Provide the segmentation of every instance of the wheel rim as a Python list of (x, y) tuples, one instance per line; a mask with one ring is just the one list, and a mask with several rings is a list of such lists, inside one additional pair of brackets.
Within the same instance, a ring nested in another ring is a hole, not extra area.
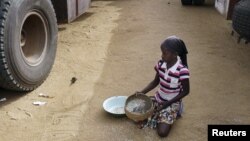
[(35, 10), (32, 11), (27, 13), (22, 23), (22, 25), (20, 33), (20, 47), (22, 55), (23, 58), (26, 63), (31, 66), (36, 66), (40, 64), (44, 58), (45, 57), (45, 53), (47, 49), (48, 31), (48, 26), (46, 18), (44, 18), (43, 14)]

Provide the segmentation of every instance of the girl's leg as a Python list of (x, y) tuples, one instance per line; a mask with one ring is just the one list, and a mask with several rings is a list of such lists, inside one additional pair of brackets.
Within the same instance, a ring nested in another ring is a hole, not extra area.
[(157, 128), (157, 132), (160, 137), (167, 137), (170, 131), (171, 127), (171, 125), (166, 123), (158, 123)]
[(171, 126), (174, 122), (176, 120), (177, 114), (180, 108), (180, 104), (181, 103), (177, 102), (170, 105), (170, 106), (165, 109), (164, 109), (161, 111), (158, 119), (157, 132), (160, 137), (167, 137), (170, 131), (171, 127)]

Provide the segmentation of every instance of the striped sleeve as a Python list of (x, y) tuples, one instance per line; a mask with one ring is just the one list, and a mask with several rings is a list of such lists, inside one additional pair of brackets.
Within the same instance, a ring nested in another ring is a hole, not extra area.
[(189, 79), (190, 77), (188, 68), (184, 67), (180, 69), (180, 80)]
[(159, 72), (159, 63), (158, 61), (154, 68), (157, 73)]
[(156, 64), (154, 68), (157, 73), (159, 73), (159, 68), (160, 70), (162, 63), (163, 65), (163, 61), (161, 60), (159, 60)]

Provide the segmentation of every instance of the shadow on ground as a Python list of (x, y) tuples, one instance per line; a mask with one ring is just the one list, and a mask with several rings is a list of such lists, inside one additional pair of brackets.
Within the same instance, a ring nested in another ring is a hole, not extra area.
[[(0, 88), (0, 100), (4, 100), (3, 101), (0, 102), (0, 108), (3, 106), (10, 104), (15, 101), (16, 101), (26, 95), (28, 92), (17, 92), (4, 89)], [(3, 99), (7, 99), (5, 100)]]

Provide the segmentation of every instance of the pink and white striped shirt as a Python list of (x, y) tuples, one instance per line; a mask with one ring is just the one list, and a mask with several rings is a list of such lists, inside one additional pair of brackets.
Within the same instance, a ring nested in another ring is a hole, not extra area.
[(181, 61), (178, 56), (178, 59), (176, 63), (171, 68), (167, 69), (167, 63), (162, 60), (161, 60), (156, 64), (155, 69), (156, 71), (159, 75), (160, 80), (160, 84), (155, 96), (155, 97), (158, 102), (162, 102), (168, 100), (168, 101), (172, 99), (177, 96), (180, 92), (182, 88), (181, 84), (181, 80), (188, 79), (189, 79), (189, 72), (188, 68), (183, 65), (182, 65)]

